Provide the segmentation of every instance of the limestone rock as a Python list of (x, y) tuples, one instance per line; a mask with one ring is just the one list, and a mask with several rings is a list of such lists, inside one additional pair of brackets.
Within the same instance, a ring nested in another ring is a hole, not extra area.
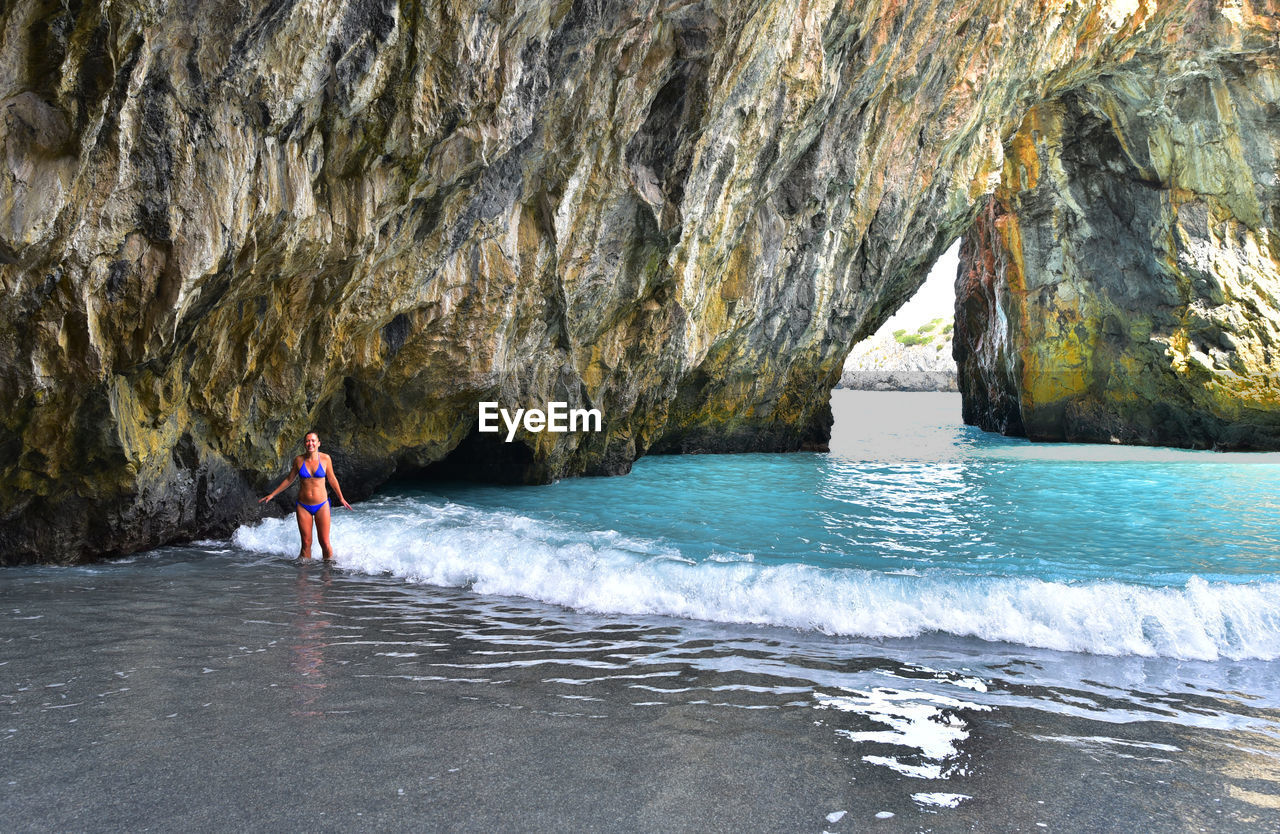
[(952, 323), (941, 318), (886, 332), (893, 324), (886, 325), (876, 335), (857, 343), (846, 360), (838, 387), (861, 390), (940, 391), (957, 391), (957, 372), (953, 356)]
[[(306, 429), (318, 428), (352, 499), (367, 494), (388, 477), (447, 460), (454, 470), (527, 481), (622, 472), (642, 453), (821, 447), (830, 432), (829, 394), (850, 345), (872, 332), (918, 287), (934, 258), (965, 229), (1004, 171), (1004, 146), (1033, 105), (1078, 89), (1107, 90), (1112, 67), (1174, 50), (1209, 27), (1242, 41), (1273, 36), (1274, 5), (956, 0), (817, 0), (563, 0), (426, 4), (396, 0), (243, 0), (218, 2), (16, 0), (0, 14), (0, 402), (0, 561), (66, 561), (225, 532), (262, 512), (253, 499), (281, 476)], [(478, 400), (525, 408), (555, 400), (603, 411), (599, 434), (522, 433), (512, 445), (475, 432)], [(1263, 121), (1229, 134), (1263, 146), (1276, 131), (1265, 95), (1251, 112)], [(1237, 249), (1250, 264), (1272, 252), (1274, 238), (1254, 234)], [(1169, 59), (1192, 75), (1195, 44)], [(1259, 228), (1276, 225), (1261, 198)], [(1141, 98), (1127, 86), (1114, 100)]]
[(957, 344), (965, 419), (986, 428), (1043, 440), (1097, 441), (1230, 449), (1280, 449), (1280, 178), (1280, 62), (1277, 15), (1255, 18), (1260, 29), (1241, 34), (1224, 11), (1195, 37), (1162, 54), (1141, 53), (1100, 77), (1033, 107), (1010, 143), (1000, 185), (966, 238), (957, 293)]

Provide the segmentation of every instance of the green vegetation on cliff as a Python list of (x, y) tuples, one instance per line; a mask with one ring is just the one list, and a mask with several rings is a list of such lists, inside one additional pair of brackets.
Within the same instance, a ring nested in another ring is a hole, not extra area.
[(938, 335), (949, 335), (953, 325), (942, 318), (937, 318), (920, 326), (915, 333), (908, 333), (906, 328), (893, 331), (893, 338), (900, 344), (910, 346), (928, 344)]

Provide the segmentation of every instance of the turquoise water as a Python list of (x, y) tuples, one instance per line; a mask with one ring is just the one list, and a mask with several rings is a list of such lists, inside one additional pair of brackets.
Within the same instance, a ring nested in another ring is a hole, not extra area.
[(1080, 831), (1277, 831), (1280, 717), (1280, 584), (1275, 559), (1278, 457), (1024, 443), (960, 427), (956, 396), (835, 392), (832, 453), (642, 458), (631, 475), (524, 488), (439, 484), (388, 493), (333, 516), (338, 566), (295, 562), (297, 531), (292, 517), (243, 527), (228, 541), (169, 547), (106, 565), (10, 568), (0, 584), (0, 764), (0, 816), (20, 831), (96, 829), (313, 830)]
[[(441, 483), (381, 496), (334, 520), (340, 564), (373, 574), (388, 573), (416, 582), (536, 599), (588, 611), (671, 615), (705, 620), (776, 625), (858, 637), (903, 637), (935, 632), (1067, 651), (1196, 659), (1275, 659), (1280, 652), (1280, 456), (1029, 443), (959, 425), (959, 395), (835, 392), (832, 400), (837, 419), (831, 453), (656, 457), (640, 459), (627, 477), (570, 480), (536, 488)], [(249, 550), (288, 555), (297, 551), (292, 518), (240, 529), (234, 543)]]

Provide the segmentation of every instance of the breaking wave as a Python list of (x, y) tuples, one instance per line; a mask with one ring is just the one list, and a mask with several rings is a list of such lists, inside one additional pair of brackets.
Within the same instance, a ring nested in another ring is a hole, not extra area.
[[(1233, 583), (1193, 576), (1180, 585), (1157, 587), (1114, 581), (1054, 581), (1023, 576), (980, 575), (949, 568), (889, 572), (798, 563), (764, 564), (748, 553), (715, 553), (693, 559), (668, 542), (629, 537), (612, 530), (586, 530), (509, 511), (477, 508), (438, 499), (394, 497), (364, 503), (354, 515), (339, 511), (332, 538), (340, 567), (375, 575), (389, 574), (409, 582), (471, 589), (480, 594), (518, 596), (593, 612), (663, 615), (713, 621), (781, 626), (855, 637), (900, 638), (936, 632), (1049, 649), (1107, 655), (1159, 656), (1193, 660), (1280, 659), (1280, 581)], [(234, 535), (235, 545), (254, 552), (292, 556), (297, 552), (297, 525), (287, 517), (240, 528)]]

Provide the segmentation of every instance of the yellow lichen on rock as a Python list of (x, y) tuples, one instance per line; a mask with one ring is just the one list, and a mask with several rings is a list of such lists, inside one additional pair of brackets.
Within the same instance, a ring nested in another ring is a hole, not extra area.
[[(991, 227), (999, 233), (973, 234), (970, 257), (984, 278), (972, 283), (976, 316), (959, 347), (962, 389), (979, 407), (967, 416), (979, 424), (1041, 438), (1156, 443), (1223, 448), (1271, 448), (1280, 443), (1280, 405), (1275, 395), (1280, 359), (1272, 347), (1280, 336), (1280, 282), (1272, 227), (1280, 200), (1274, 175), (1277, 141), (1254, 130), (1277, 105), (1275, 42), (1240, 49), (1251, 34), (1224, 28), (1213, 35), (1236, 48), (1189, 59), (1180, 54), (1136, 58), (1103, 81), (1093, 81), (1034, 108), (1011, 141), (1001, 186), (992, 197)], [(1009, 352), (991, 352), (993, 325)]]

